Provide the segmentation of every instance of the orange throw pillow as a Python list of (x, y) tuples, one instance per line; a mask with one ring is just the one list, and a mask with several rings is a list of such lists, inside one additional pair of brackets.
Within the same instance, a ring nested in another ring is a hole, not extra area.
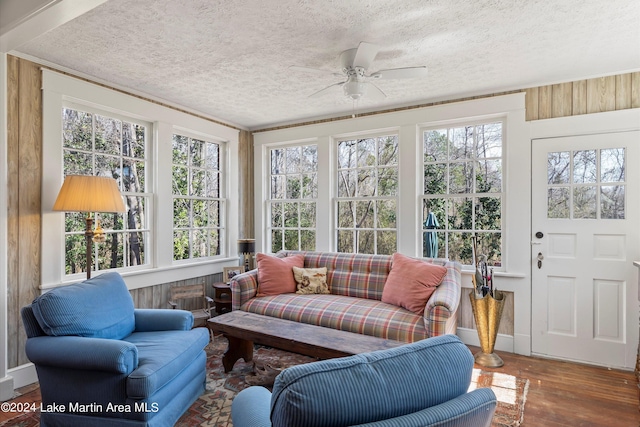
[(381, 301), (405, 308), (419, 315), (423, 315), (427, 301), (446, 275), (447, 269), (443, 266), (431, 264), (418, 259), (414, 259), (398, 253), (394, 253), (392, 257), (392, 263), (391, 270), (384, 285), (382, 297)]
[(257, 297), (278, 295), (284, 293), (295, 293), (297, 288), (297, 283), (295, 280), (293, 272), (293, 266), (304, 268), (304, 255), (301, 254), (280, 258), (261, 253), (256, 254), (258, 270), (258, 282)]

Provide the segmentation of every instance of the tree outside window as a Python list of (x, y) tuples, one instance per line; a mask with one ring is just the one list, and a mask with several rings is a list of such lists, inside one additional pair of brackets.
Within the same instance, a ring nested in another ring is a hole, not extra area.
[(396, 229), (398, 181), (398, 135), (379, 136), (338, 141), (338, 163), (337, 232), (337, 251), (342, 252), (376, 254), (391, 254), (397, 251), (397, 234)]
[[(150, 234), (147, 215), (150, 195), (146, 192), (147, 184), (146, 176), (147, 164), (147, 127), (132, 120), (65, 107), (62, 111), (63, 133), (63, 153), (64, 175), (95, 175), (115, 178), (125, 201), (126, 212), (113, 214), (97, 214), (96, 218), (105, 231), (106, 241), (99, 244), (94, 244), (94, 270), (103, 270), (148, 264), (147, 251)], [(85, 243), (84, 231), (86, 226), (84, 213), (65, 213), (65, 271), (67, 275), (86, 272)]]
[(173, 134), (172, 154), (173, 229), (174, 261), (202, 258), (220, 255), (223, 229), (221, 218), (225, 202), (221, 193), (221, 147), (219, 143), (177, 134)]
[[(424, 189), (422, 199), (422, 212), (423, 256), (432, 256), (427, 247), (428, 233), (435, 233), (438, 243), (438, 257), (444, 257), (461, 262), (466, 265), (473, 265), (472, 244), (471, 238), (475, 234), (478, 239), (478, 254), (487, 255), (489, 265), (502, 266), (502, 217), (503, 195), (503, 122), (495, 122), (440, 129), (425, 130), (423, 134), (423, 155)], [(428, 214), (434, 212), (438, 225), (435, 231), (427, 227)]]
[(273, 253), (282, 250), (315, 250), (316, 244), (316, 213), (317, 187), (317, 145), (305, 145), (274, 149), (270, 149), (270, 174), (269, 178), (270, 188), (268, 206), (270, 247)]

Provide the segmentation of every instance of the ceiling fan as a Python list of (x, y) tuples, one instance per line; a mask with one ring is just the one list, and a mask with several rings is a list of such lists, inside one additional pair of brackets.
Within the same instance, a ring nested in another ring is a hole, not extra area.
[(387, 96), (383, 91), (371, 82), (371, 80), (382, 79), (395, 79), (418, 78), (427, 76), (427, 70), (426, 66), (385, 69), (368, 74), (368, 69), (375, 58), (379, 50), (378, 46), (370, 43), (360, 42), (358, 47), (343, 51), (340, 56), (340, 60), (342, 67), (342, 73), (333, 72), (301, 66), (290, 66), (289, 68), (298, 70), (324, 74), (330, 73), (337, 77), (346, 77), (345, 81), (333, 84), (314, 93), (308, 97), (312, 98), (319, 97), (333, 91), (337, 88), (342, 87), (345, 96), (356, 102), (365, 96), (372, 99), (383, 99)]

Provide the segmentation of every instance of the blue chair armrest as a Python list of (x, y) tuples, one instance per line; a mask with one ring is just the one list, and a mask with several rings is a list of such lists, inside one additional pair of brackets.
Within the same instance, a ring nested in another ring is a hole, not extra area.
[(421, 426), (436, 425), (440, 427), (465, 427), (469, 426), (480, 427), (490, 427), (497, 404), (495, 393), (489, 388), (480, 388), (464, 394), (435, 406), (402, 416), (380, 421), (358, 425), (353, 427), (387, 427), (408, 426)]
[(253, 386), (240, 391), (236, 396), (232, 402), (232, 422), (234, 427), (271, 427), (270, 414), (271, 392), (263, 387), (257, 386)]
[(138, 365), (138, 351), (135, 345), (125, 341), (109, 339), (72, 336), (42, 336), (27, 339), (25, 349), (28, 359), (36, 365), (48, 366), (66, 369), (100, 371), (125, 374), (130, 374)]
[(146, 332), (172, 330), (190, 330), (193, 326), (194, 321), (193, 314), (187, 310), (161, 309), (134, 309), (135, 319), (135, 332)]

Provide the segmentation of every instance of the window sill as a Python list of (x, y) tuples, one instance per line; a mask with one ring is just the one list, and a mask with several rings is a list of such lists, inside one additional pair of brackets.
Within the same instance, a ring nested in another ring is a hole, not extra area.
[[(96, 273), (91, 277), (95, 277), (107, 271), (116, 271), (121, 274), (129, 290), (152, 286), (214, 274), (222, 272), (223, 267), (238, 265), (239, 261), (239, 257), (226, 257), (228, 258), (211, 259), (200, 262), (176, 264), (168, 266), (135, 270), (107, 270)], [(76, 275), (73, 279), (69, 279), (56, 283), (52, 283), (42, 284), (39, 289), (43, 292), (55, 288), (79, 282), (86, 279), (86, 274)]]

